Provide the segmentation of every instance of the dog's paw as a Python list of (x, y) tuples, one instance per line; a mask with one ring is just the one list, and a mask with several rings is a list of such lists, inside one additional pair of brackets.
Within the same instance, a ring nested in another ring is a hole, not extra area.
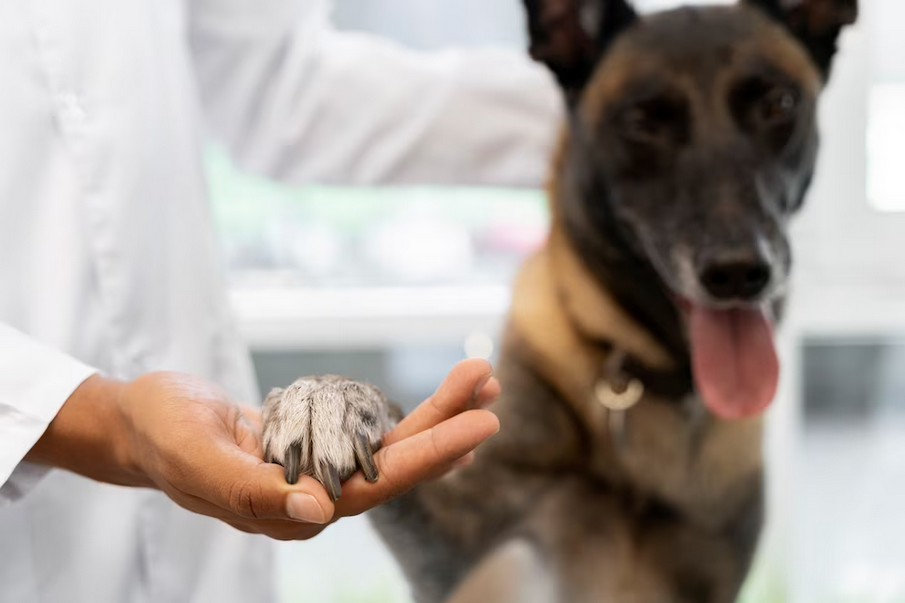
[(265, 400), (262, 414), (265, 461), (281, 464), (285, 468), (286, 481), (295, 484), (301, 474), (312, 476), (322, 483), (335, 501), (341, 495), (341, 483), (347, 479), (360, 467), (368, 481), (376, 481), (379, 475), (372, 456), (379, 448), (384, 436), (393, 425), (389, 403), (377, 388), (335, 376), (301, 378), (285, 389), (273, 389)]

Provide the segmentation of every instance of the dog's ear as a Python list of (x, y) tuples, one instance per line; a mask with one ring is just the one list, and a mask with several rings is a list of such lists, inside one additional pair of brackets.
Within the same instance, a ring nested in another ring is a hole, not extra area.
[(770, 15), (784, 24), (806, 47), (825, 78), (829, 76), (832, 61), (837, 49), (837, 41), (842, 27), (855, 23), (858, 16), (858, 0), (742, 0), (748, 4), (756, 6), (764, 10)]
[(571, 102), (576, 98), (588, 80), (598, 60), (615, 37), (638, 18), (633, 8), (624, 0), (524, 0), (527, 11), (531, 57), (544, 63), (551, 69)]

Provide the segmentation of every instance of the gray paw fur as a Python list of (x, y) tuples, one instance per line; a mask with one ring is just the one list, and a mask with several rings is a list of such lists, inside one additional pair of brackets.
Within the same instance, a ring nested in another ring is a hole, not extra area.
[(372, 456), (379, 448), (384, 436), (393, 426), (389, 403), (380, 391), (372, 386), (332, 375), (301, 378), (285, 389), (275, 388), (266, 397), (262, 411), (265, 460), (283, 465), (288, 483), (296, 483), (301, 474), (312, 476), (323, 484), (335, 502), (341, 495), (341, 484), (360, 467), (368, 481), (377, 481), (378, 473)]

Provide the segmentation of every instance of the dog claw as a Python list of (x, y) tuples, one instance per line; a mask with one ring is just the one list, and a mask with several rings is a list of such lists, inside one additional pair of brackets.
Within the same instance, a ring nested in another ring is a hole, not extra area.
[(367, 481), (372, 483), (377, 481), (379, 476), (378, 471), (373, 458), (373, 451), (371, 446), (367, 439), (364, 435), (359, 434), (355, 439), (354, 443), (355, 453), (359, 464)]
[(285, 458), (286, 464), (284, 468), (286, 481), (290, 484), (296, 484), (299, 478), (301, 472), (301, 468), (300, 464), (301, 460), (301, 447), (300, 443), (295, 443), (290, 445)]
[(338, 469), (334, 465), (327, 463), (322, 463), (320, 469), (320, 473), (323, 479), (323, 484), (327, 490), (333, 502), (336, 502), (341, 496), (342, 491), (340, 478)]

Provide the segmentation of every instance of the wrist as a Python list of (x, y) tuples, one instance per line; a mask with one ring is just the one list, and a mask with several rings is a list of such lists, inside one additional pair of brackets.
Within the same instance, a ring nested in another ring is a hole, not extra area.
[(128, 414), (124, 405), (125, 382), (95, 374), (84, 381), (68, 398), (45, 432), (26, 457), (29, 461), (65, 469), (95, 480), (121, 485), (138, 486), (152, 485), (141, 469), (135, 454), (134, 440)]
[(111, 427), (111, 433), (109, 441), (109, 454), (121, 476), (120, 485), (124, 485), (144, 487), (155, 487), (153, 482), (148, 476), (141, 461), (140, 448), (138, 444), (139, 439), (129, 404), (131, 399), (128, 393), (132, 382), (123, 381), (115, 379), (104, 379), (105, 383), (101, 384), (108, 411), (108, 422)]

